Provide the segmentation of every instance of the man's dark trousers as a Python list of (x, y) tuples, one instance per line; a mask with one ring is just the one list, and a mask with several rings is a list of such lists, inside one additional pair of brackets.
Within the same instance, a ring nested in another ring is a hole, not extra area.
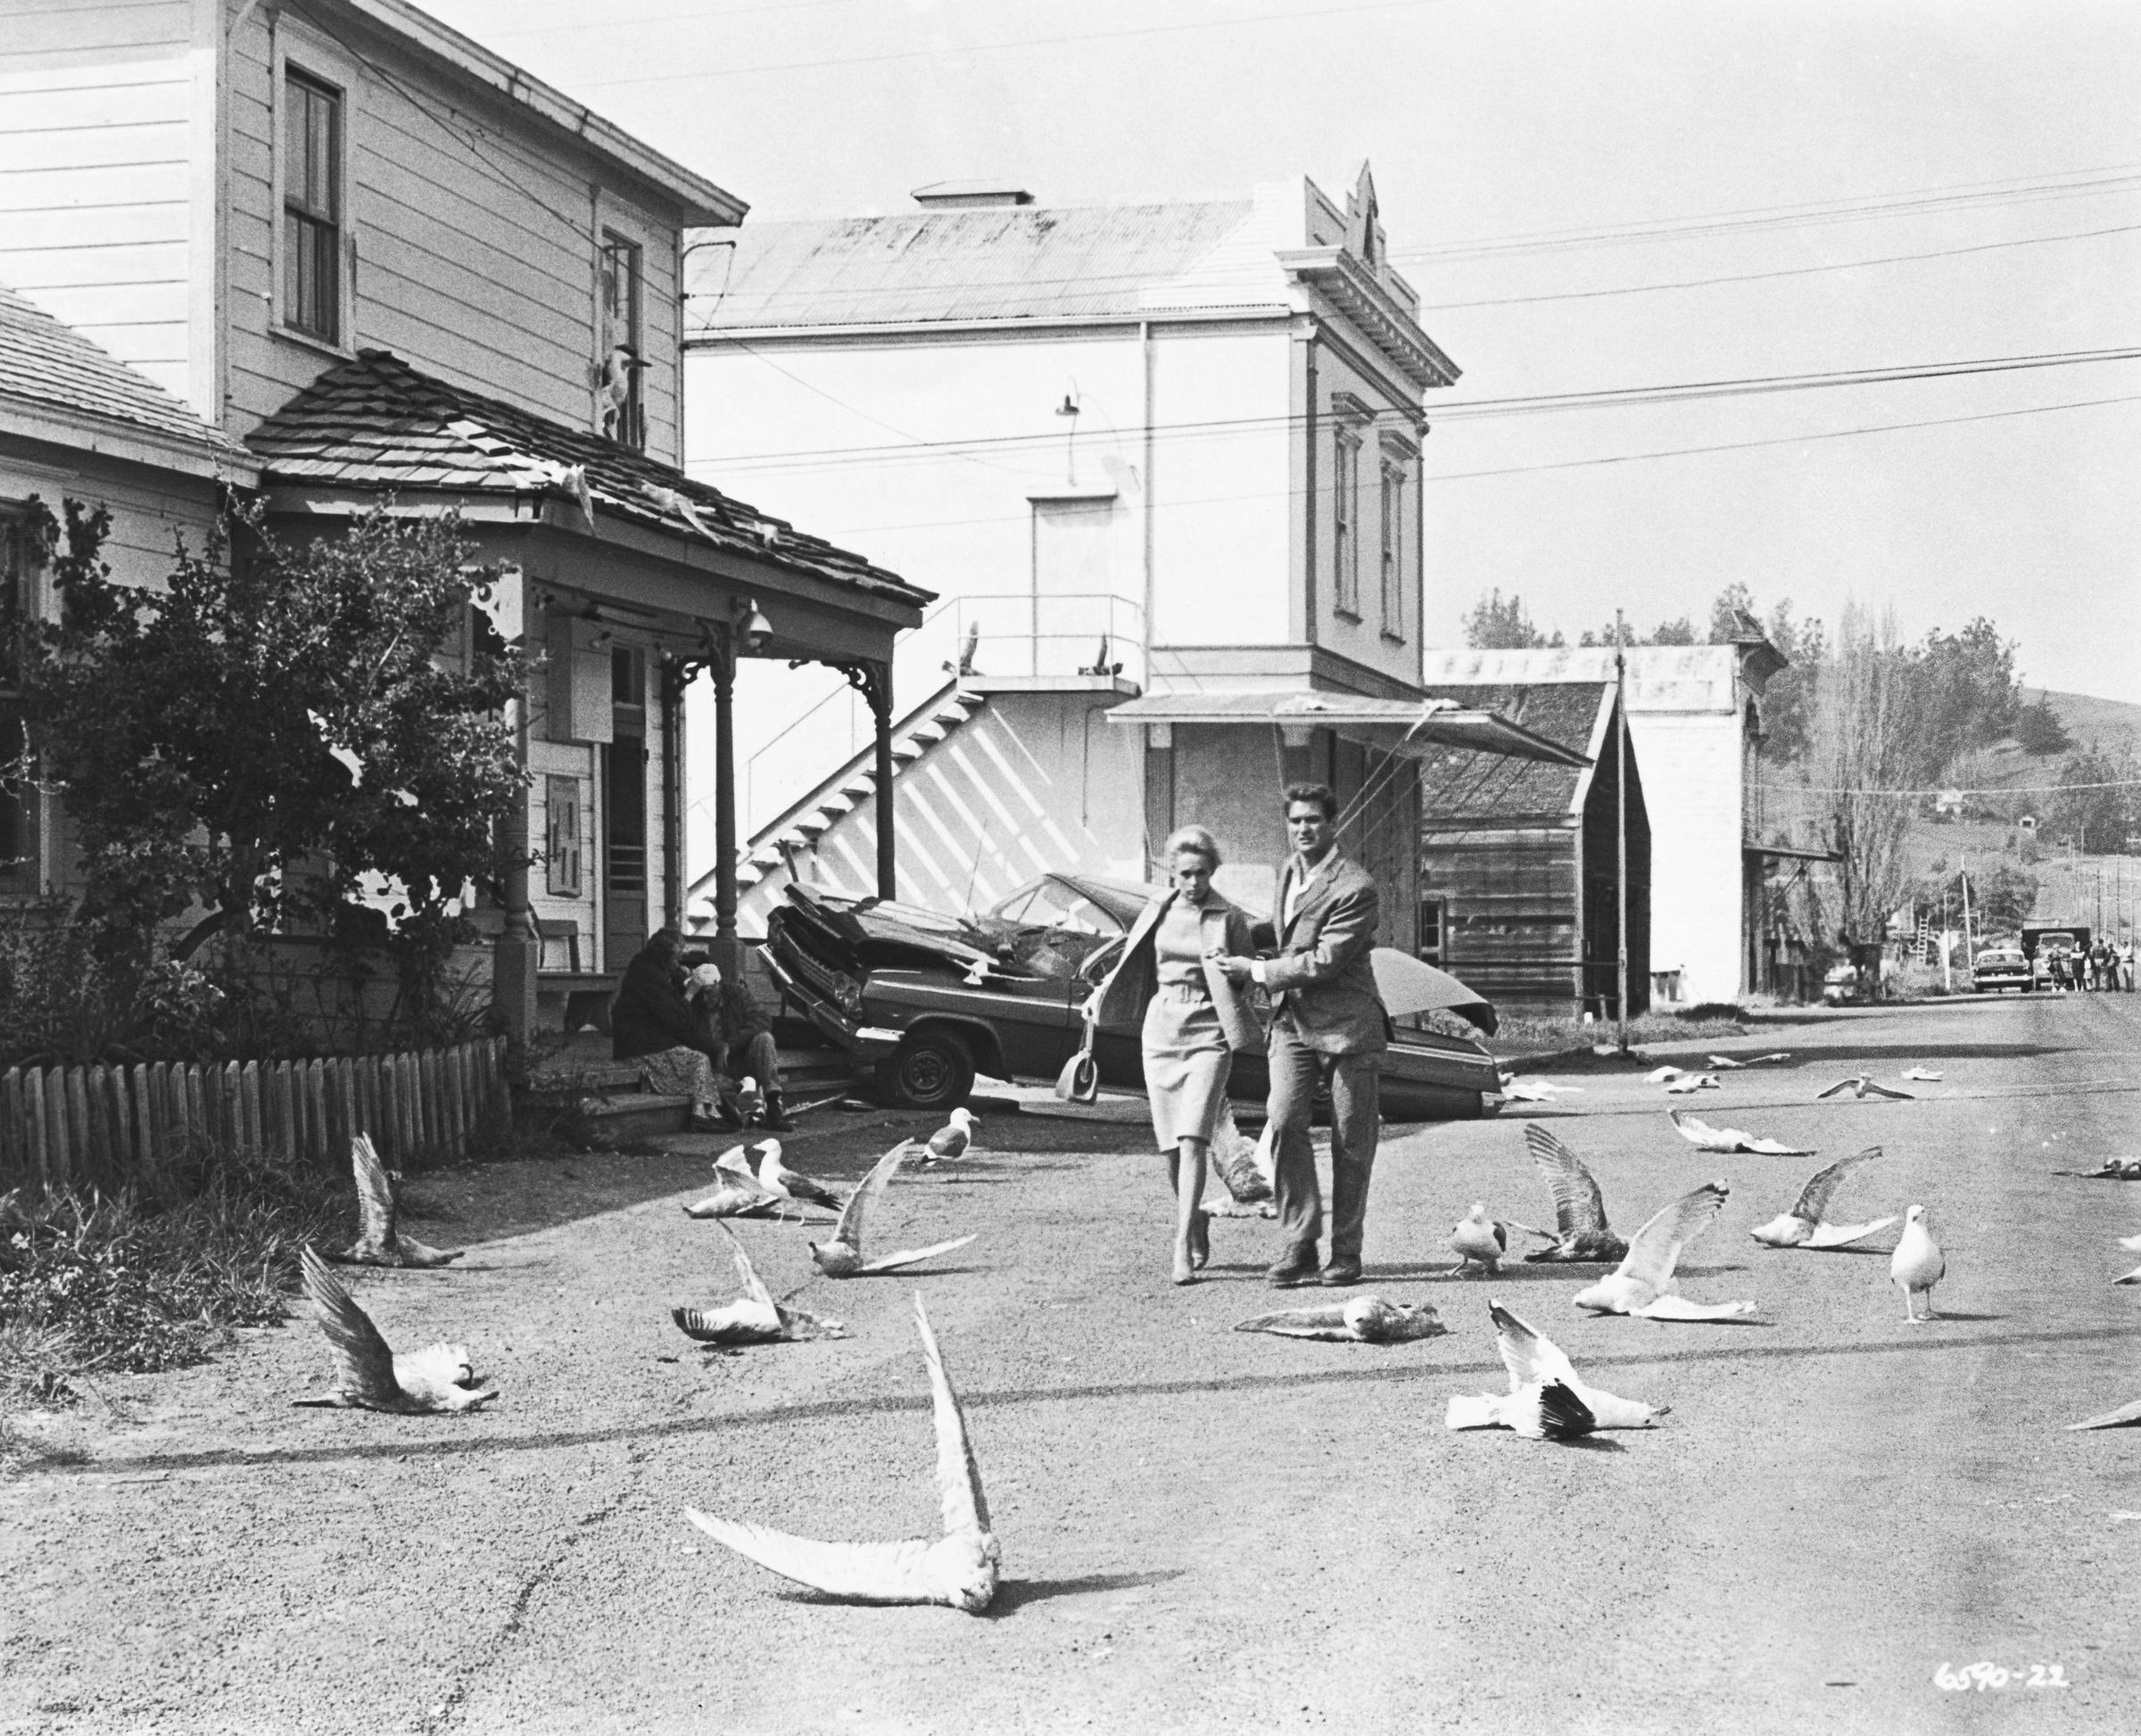
[(1331, 1261), (1357, 1261), (1360, 1258), (1369, 1186), (1377, 1148), (1380, 1054), (1331, 1055), (1311, 1048), (1301, 1039), (1289, 1017), (1281, 1013), (1269, 1032), (1268, 1049), (1277, 1203), (1283, 1248), (1312, 1254), (1322, 1228), (1322, 1203), (1309, 1125), (1316, 1090), (1327, 1069), (1332, 1101)]

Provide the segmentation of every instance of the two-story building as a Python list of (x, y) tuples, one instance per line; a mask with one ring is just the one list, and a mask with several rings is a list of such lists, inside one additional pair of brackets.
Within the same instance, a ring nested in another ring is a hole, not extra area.
[[(234, 444), (284, 527), (329, 526), (372, 508), (459, 511), (482, 556), (512, 569), (496, 625), (545, 658), (536, 689), (517, 718), (533, 783), (525, 834), (541, 864), (512, 878), (495, 913), (495, 995), (515, 1029), (533, 1023), (538, 1000), (599, 991), (655, 923), (681, 912), (682, 694), (696, 673), (711, 673), (716, 724), (706, 746), (717, 825), (732, 836), (729, 703), (740, 664), (825, 663), (876, 692), (887, 724), (893, 636), (918, 623), (926, 596), (889, 572), (685, 475), (680, 459), (682, 232), (740, 221), (743, 203), (401, 0), (0, 0), (0, 279), (161, 387), (226, 444)], [(718, 938), (733, 939), (733, 888), (723, 880)], [(889, 885), (891, 827), (876, 864)]]
[[(870, 541), (941, 599), (900, 656), (899, 688), (913, 704), (896, 735), (903, 897), (953, 909), (987, 904), (1046, 867), (1144, 879), (1169, 831), (1191, 820), (1211, 827), (1232, 856), (1221, 883), (1256, 902), (1283, 847), (1278, 787), (1299, 778), (1330, 781), (1344, 804), (1343, 843), (1383, 878), (1390, 940), (1411, 945), (1419, 827), (1418, 755), (1458, 739), (1551, 757), (1565, 751), (1493, 720), (1432, 712), (1421, 690), (1424, 401), (1459, 371), (1419, 325), (1417, 294), (1390, 262), (1372, 175), (1364, 164), (1337, 197), (1302, 176), (1232, 201), (1047, 208), (1020, 188), (944, 185), (915, 193), (916, 211), (889, 216), (706, 229), (691, 239), (685, 304), (687, 468)], [(865, 891), (875, 781), (857, 702), (823, 685), (751, 705), (756, 735), (745, 748), (748, 907), (768, 904), (791, 876)], [(723, 859), (709, 829), (692, 848), (695, 883), (708, 883)]]

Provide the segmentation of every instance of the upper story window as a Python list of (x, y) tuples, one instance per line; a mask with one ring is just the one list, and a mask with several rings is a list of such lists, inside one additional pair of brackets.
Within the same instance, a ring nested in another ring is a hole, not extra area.
[(1401, 468), (1385, 461), (1381, 469), (1380, 531), (1380, 600), (1382, 632), (1388, 637), (1403, 639), (1402, 539), (1404, 474)]
[(597, 431), (605, 437), (637, 449), (646, 445), (646, 419), (643, 384), (643, 252), (640, 244), (606, 230), (601, 238), (599, 270), (598, 353), (595, 396)]
[(343, 343), (342, 276), (343, 102), (341, 91), (290, 68), (285, 73), (282, 177), (284, 192), (283, 324), (294, 330), (333, 345)]
[(1341, 429), (1335, 441), (1334, 490), (1335, 608), (1339, 613), (1359, 618), (1359, 540), (1358, 536), (1360, 440), (1355, 434)]

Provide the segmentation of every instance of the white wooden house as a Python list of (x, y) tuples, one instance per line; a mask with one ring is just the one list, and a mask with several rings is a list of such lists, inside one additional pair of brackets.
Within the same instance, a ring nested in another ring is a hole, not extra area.
[[(681, 468), (681, 263), (686, 227), (738, 223), (744, 203), (401, 0), (0, 0), (0, 279), (169, 393), (242, 457), (284, 520), (336, 520), (392, 498), (400, 511), (459, 508), (484, 555), (519, 569), (505, 630), (550, 657), (523, 723), (533, 784), (527, 828), (544, 865), (509, 884), (497, 913), (495, 994), (514, 1028), (605, 986), (652, 925), (681, 910), (682, 692), (696, 672), (710, 670), (724, 716), (739, 659), (832, 663), (879, 694), (886, 724), (893, 635), (918, 622), (925, 595), (891, 574), (686, 476)], [(707, 744), (715, 788), (729, 789), (725, 726)]]

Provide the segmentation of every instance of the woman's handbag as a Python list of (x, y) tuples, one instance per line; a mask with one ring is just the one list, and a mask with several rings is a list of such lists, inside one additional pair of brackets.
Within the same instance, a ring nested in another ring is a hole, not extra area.
[(1062, 1100), (1089, 1105), (1096, 1101), (1098, 1091), (1097, 1067), (1092, 1053), (1096, 1033), (1095, 1021), (1088, 1016), (1084, 1021), (1080, 1047), (1063, 1065), (1055, 1082), (1054, 1094)]

